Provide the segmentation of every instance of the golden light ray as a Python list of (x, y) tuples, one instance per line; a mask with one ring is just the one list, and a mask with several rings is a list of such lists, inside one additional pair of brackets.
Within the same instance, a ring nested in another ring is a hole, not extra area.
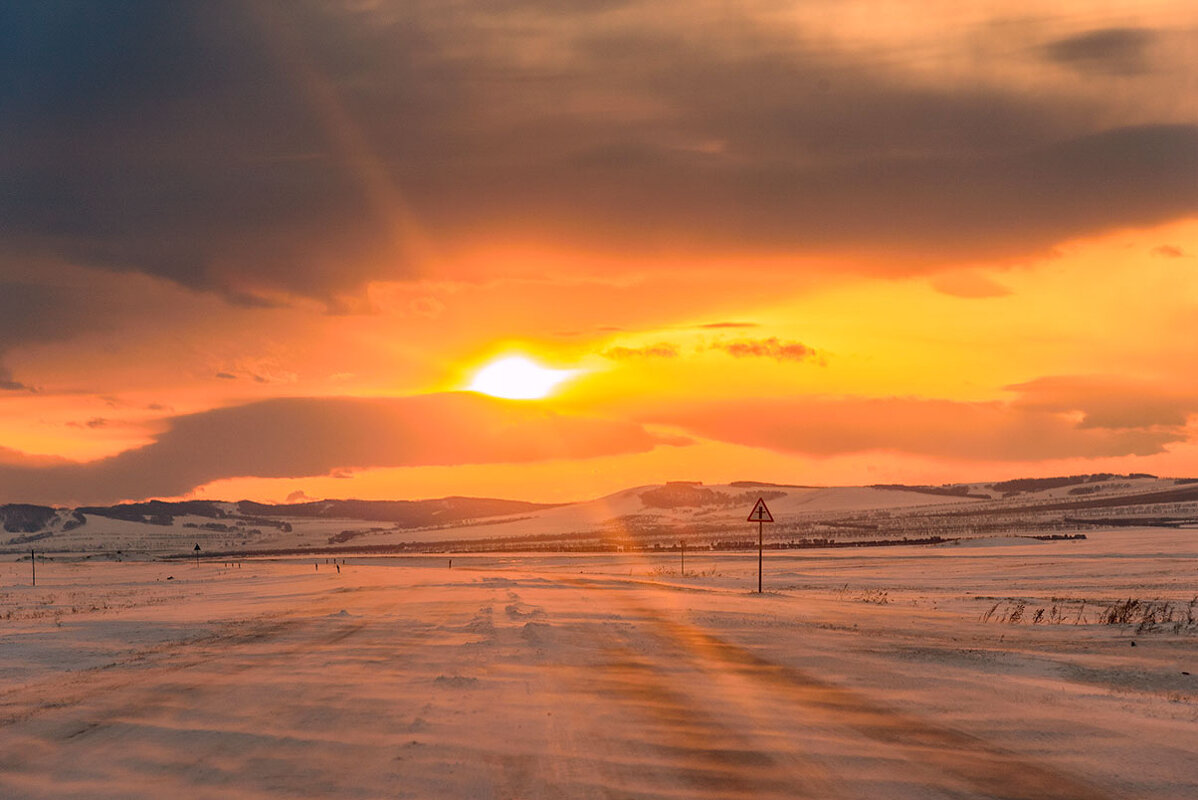
[(251, 9), (259, 18), (259, 27), (270, 50), (292, 81), (303, 93), (347, 169), (352, 171), (380, 223), (387, 229), (395, 255), (410, 268), (421, 270), (434, 260), (435, 248), (413, 208), (396, 182), (386, 162), (369, 143), (366, 133), (354, 119), (342, 101), (334, 83), (317, 69), (309, 55), (300, 33), (284, 13), (268, 4), (255, 4)]

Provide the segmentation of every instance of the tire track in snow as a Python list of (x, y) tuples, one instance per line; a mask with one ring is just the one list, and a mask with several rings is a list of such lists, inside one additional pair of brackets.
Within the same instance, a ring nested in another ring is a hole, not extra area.
[[(840, 796), (818, 767), (792, 753), (785, 753), (760, 740), (758, 730), (723, 719), (710, 708), (727, 702), (728, 696), (707, 677), (684, 665), (676, 664), (667, 669), (660, 661), (644, 657), (625, 644), (610, 641), (602, 644), (608, 659), (589, 683), (605, 697), (619, 698), (620, 711), (631, 711), (650, 722), (651, 727), (629, 726), (630, 733), (616, 743), (622, 751), (637, 749), (653, 754), (648, 764), (636, 766), (643, 779), (646, 766), (666, 794), (684, 789), (687, 797), (778, 799), (818, 798), (829, 800)], [(697, 702), (696, 694), (708, 696), (708, 704)]]
[[(551, 594), (534, 607), (552, 624), (551, 648), (546, 660), (532, 673), (542, 681), (540, 703), (551, 702), (566, 713), (552, 715), (553, 732), (547, 742), (552, 755), (536, 775), (535, 788), (501, 779), (500, 797), (542, 798), (563, 796), (552, 784), (569, 789), (564, 796), (586, 798), (687, 798), (765, 800), (832, 800), (843, 797), (822, 767), (788, 748), (776, 746), (783, 740), (745, 718), (747, 712), (727, 714), (727, 695), (717, 679), (683, 659), (664, 658), (658, 636), (641, 621), (617, 614), (597, 618), (587, 611), (596, 607), (592, 586), (564, 586), (555, 580), (551, 585), (524, 585), (520, 591)], [(535, 664), (513, 653), (521, 671)], [(574, 597), (563, 597), (562, 587)]]
[[(663, 610), (634, 601), (609, 580), (592, 582), (585, 579), (563, 578), (562, 583), (622, 595), (622, 602), (656, 630), (664, 641), (698, 665), (711, 664), (754, 685), (773, 702), (790, 704), (798, 712), (851, 729), (872, 741), (905, 751), (906, 759), (964, 783), (981, 796), (998, 800), (1110, 800), (1110, 796), (1087, 782), (988, 743), (979, 737), (935, 724), (881, 704), (860, 693), (823, 680), (798, 669), (773, 662), (744, 647), (726, 641), (697, 626), (667, 615)], [(948, 783), (942, 787), (947, 794), (956, 793)]]

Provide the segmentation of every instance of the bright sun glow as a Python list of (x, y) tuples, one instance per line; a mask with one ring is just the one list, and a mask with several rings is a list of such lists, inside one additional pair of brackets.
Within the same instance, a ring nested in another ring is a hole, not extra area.
[(576, 374), (579, 370), (559, 370), (543, 367), (523, 356), (510, 356), (495, 361), (480, 369), (467, 389), (497, 397), (512, 399), (536, 399), (546, 397), (557, 385)]

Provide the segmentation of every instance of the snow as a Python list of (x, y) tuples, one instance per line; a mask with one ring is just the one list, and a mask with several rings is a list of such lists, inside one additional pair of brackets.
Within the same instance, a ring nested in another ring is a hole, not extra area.
[[(1097, 623), (1101, 607), (1129, 598), (1186, 603), (1197, 593), (1198, 537), (1191, 530), (1093, 531), (1085, 541), (998, 540), (953, 546), (767, 553), (765, 595), (756, 595), (756, 554), (688, 553), (686, 575), (679, 574), (677, 554), (453, 556), (351, 558), (339, 572), (323, 558), (222, 562), (38, 563), (38, 587), (29, 586), (29, 562), (0, 563), (0, 797), (9, 798), (575, 798), (1174, 798), (1198, 796), (1198, 632)], [(991, 606), (1027, 605), (1020, 622), (982, 621)], [(1067, 608), (1063, 623), (1033, 624), (1035, 608)]]
[[(437, 527), (403, 528), (387, 522), (337, 518), (279, 517), (268, 520), (240, 517), (235, 503), (218, 504), (230, 517), (219, 519), (189, 515), (174, 516), (172, 524), (150, 524), (87, 514), (85, 525), (66, 532), (55, 526), (53, 536), (27, 545), (41, 552), (112, 554), (119, 550), (125, 559), (190, 551), (197, 542), (205, 552), (257, 551), (329, 546), (330, 540), (349, 530), (356, 534), (337, 543), (344, 545), (385, 545), (434, 540), (471, 540), (499, 537), (593, 532), (623, 524), (625, 517), (651, 521), (656, 524), (684, 528), (696, 524), (731, 527), (743, 523), (757, 496), (764, 494), (772, 511), (795, 521), (839, 514), (884, 509), (903, 509), (977, 503), (976, 499), (861, 487), (806, 488), (712, 484), (702, 488), (737, 501), (663, 509), (646, 504), (640, 495), (662, 487), (649, 485), (626, 490), (599, 499), (513, 515), (468, 520)], [(288, 531), (280, 530), (284, 522), (292, 528)], [(67, 519), (70, 512), (62, 511), (60, 517)]]

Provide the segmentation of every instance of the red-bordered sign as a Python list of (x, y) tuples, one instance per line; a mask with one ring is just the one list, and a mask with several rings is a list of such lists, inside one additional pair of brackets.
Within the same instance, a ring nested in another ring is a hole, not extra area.
[(767, 522), (771, 523), (775, 521), (765, 503), (764, 498), (759, 497), (748, 518), (748, 521)]

